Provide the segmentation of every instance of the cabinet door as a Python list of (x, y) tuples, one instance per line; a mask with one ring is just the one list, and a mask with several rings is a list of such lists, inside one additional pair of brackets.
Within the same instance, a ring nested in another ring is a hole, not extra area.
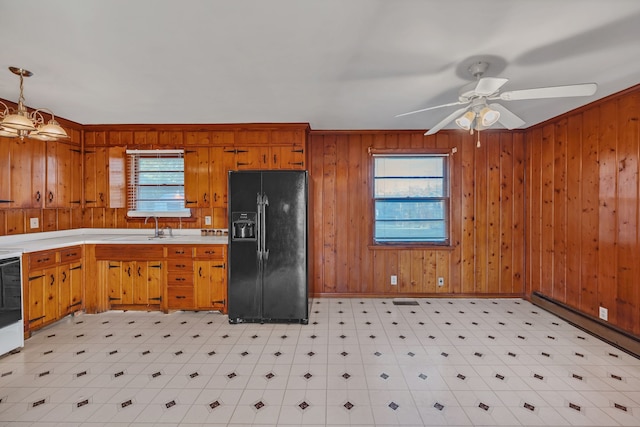
[(85, 151), (84, 156), (85, 183), (84, 188), (84, 202), (87, 207), (108, 207), (108, 165), (109, 159), (108, 152), (108, 148), (104, 147), (91, 147)]
[(10, 138), (0, 137), (0, 182), (5, 183), (0, 186), (0, 208), (9, 208), (13, 202), (11, 188), (12, 190), (11, 182), (11, 155), (12, 139)]
[(211, 300), (212, 308), (220, 311), (226, 313), (227, 288), (226, 285), (226, 263), (219, 261), (210, 261), (211, 281)]
[(229, 168), (229, 159), (233, 155), (225, 152), (225, 147), (211, 147), (209, 159), (210, 163), (210, 181), (209, 185), (211, 194), (212, 194), (211, 207), (227, 207), (227, 175)]
[(197, 308), (211, 308), (211, 281), (210, 261), (195, 261), (194, 266), (195, 274), (194, 278), (195, 298), (195, 303)]
[(45, 206), (51, 208), (67, 207), (80, 205), (80, 192), (82, 180), (81, 175), (81, 154), (79, 148), (61, 142), (53, 141), (47, 141), (47, 150), (46, 185)]
[(27, 315), (28, 325), (30, 329), (41, 325), (46, 321), (45, 310), (45, 292), (47, 280), (47, 270), (41, 270), (37, 271), (31, 271), (28, 276), (28, 284), (29, 290), (28, 294)]
[(211, 199), (211, 195), (209, 187), (209, 147), (195, 147), (185, 150), (184, 157), (185, 193), (185, 207), (210, 207)]
[(75, 263), (65, 264), (58, 267), (59, 295), (59, 316), (63, 317), (68, 314), (72, 313), (82, 308), (82, 265), (79, 261)]
[(196, 307), (202, 309), (212, 309), (225, 311), (226, 303), (226, 274), (225, 263), (218, 261), (194, 261), (195, 273), (195, 281)]
[(118, 261), (98, 261), (98, 269), (103, 272), (102, 277), (106, 277), (108, 296), (109, 305), (117, 305), (122, 304), (123, 297), (122, 282), (123, 269), (122, 262)]
[(260, 169), (260, 156), (261, 152), (258, 146), (247, 146), (243, 147), (224, 147), (225, 161), (227, 170), (245, 170)]
[(134, 294), (135, 296), (136, 281), (135, 277), (136, 273), (136, 263), (133, 261), (121, 261), (121, 272), (120, 276), (121, 290), (121, 299), (120, 304), (125, 304), (130, 305), (134, 304), (135, 299)]
[(305, 167), (305, 161), (304, 150), (303, 146), (295, 144), (296, 145), (292, 145), (277, 147), (270, 147), (274, 150), (278, 148), (279, 161), (277, 169), (290, 169), (303, 170)]
[(147, 271), (146, 275), (147, 279), (147, 304), (161, 304), (162, 300), (163, 279), (162, 262), (158, 261), (150, 261), (144, 263)]
[(71, 298), (71, 289), (70, 282), (71, 284), (70, 264), (64, 264), (57, 267), (58, 287), (58, 312), (61, 318), (62, 317), (69, 313), (69, 302)]
[(132, 304), (141, 305), (148, 305), (149, 301), (149, 292), (148, 294), (149, 287), (148, 283), (149, 279), (147, 267), (147, 262), (132, 262), (132, 273), (133, 277), (132, 290)]
[(11, 166), (7, 170), (7, 174), (10, 169), (10, 178), (5, 181), (8, 185), (2, 186), (10, 189), (11, 207), (20, 208), (40, 208), (43, 204), (43, 197), (45, 161), (45, 144), (41, 141), (26, 138), (23, 142), (18, 139), (12, 140), (8, 143), (11, 148), (10, 159)]
[(83, 276), (82, 263), (77, 262), (71, 264), (69, 268), (69, 283), (70, 293), (68, 303), (67, 312), (70, 313), (77, 311), (83, 308)]
[(45, 270), (45, 275), (44, 279), (45, 283), (45, 322), (53, 321), (60, 317), (59, 308), (59, 279), (57, 275), (57, 267)]

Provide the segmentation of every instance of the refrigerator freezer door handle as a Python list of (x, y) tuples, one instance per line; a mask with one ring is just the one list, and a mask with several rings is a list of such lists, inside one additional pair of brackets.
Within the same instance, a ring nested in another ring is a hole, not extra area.
[(267, 195), (263, 193), (263, 203), (262, 214), (261, 221), (262, 219), (261, 228), (262, 248), (263, 254), (264, 261), (268, 260), (269, 251), (266, 247), (266, 216), (267, 206), (269, 206), (269, 201)]

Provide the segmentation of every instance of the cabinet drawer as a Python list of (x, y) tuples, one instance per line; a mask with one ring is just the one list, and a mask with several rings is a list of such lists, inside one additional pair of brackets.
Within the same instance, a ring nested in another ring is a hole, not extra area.
[(169, 308), (182, 309), (190, 309), (194, 307), (194, 294), (193, 287), (185, 286), (174, 286), (176, 287), (169, 286), (167, 291), (168, 295), (168, 301), (167, 303)]
[(169, 272), (175, 271), (178, 272), (182, 271), (191, 272), (193, 271), (193, 261), (190, 259), (169, 259), (167, 262), (168, 265), (167, 268)]
[(215, 259), (225, 259), (226, 245), (213, 245), (211, 246), (196, 246), (195, 248), (196, 254), (196, 258)]
[(190, 270), (189, 272), (167, 272), (167, 282), (169, 286), (174, 285), (182, 286), (189, 285), (189, 286), (193, 285), (193, 274)]
[(28, 255), (29, 263), (29, 268), (30, 270), (52, 266), (57, 263), (56, 257), (57, 253), (54, 251), (48, 251), (44, 252), (40, 252), (32, 253)]
[(80, 260), (82, 257), (82, 248), (79, 246), (74, 246), (60, 250), (60, 262), (65, 263)]
[(182, 257), (187, 258), (191, 258), (193, 254), (193, 251), (191, 247), (179, 246), (168, 246), (167, 249), (167, 257), (170, 258), (177, 258)]

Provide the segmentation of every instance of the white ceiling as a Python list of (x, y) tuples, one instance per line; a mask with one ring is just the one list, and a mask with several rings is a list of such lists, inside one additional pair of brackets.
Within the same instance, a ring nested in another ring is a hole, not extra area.
[(17, 101), (19, 79), (7, 70), (8, 65), (29, 69), (35, 75), (25, 80), (25, 100), (30, 107), (48, 107), (58, 115), (83, 124), (309, 122), (312, 129), (429, 129), (457, 107), (450, 107), (398, 118), (396, 114), (457, 100), (457, 89), (472, 79), (465, 71), (471, 60), (484, 56), (492, 59), (486, 75), (510, 78), (503, 90), (593, 82), (600, 86), (594, 97), (501, 102), (526, 121), (525, 128), (640, 82), (640, 0), (179, 0), (0, 0), (0, 98)]

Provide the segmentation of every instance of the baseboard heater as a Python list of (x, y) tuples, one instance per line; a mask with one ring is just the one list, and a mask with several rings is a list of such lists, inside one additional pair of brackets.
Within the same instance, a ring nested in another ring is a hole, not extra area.
[(635, 357), (640, 359), (640, 338), (633, 335), (616, 327), (591, 316), (584, 314), (573, 308), (563, 303), (554, 300), (538, 292), (534, 292), (530, 297), (530, 301), (537, 306), (550, 312), (582, 330), (606, 342)]

